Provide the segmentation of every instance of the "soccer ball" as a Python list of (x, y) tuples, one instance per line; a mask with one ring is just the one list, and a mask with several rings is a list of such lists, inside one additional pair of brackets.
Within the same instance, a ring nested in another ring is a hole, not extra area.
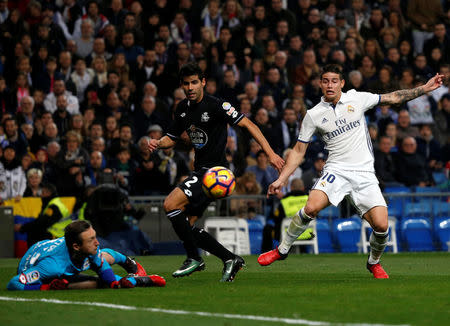
[(225, 197), (232, 194), (236, 184), (234, 175), (232, 171), (224, 167), (220, 166), (210, 168), (203, 176), (202, 188), (206, 195), (210, 198), (216, 199)]

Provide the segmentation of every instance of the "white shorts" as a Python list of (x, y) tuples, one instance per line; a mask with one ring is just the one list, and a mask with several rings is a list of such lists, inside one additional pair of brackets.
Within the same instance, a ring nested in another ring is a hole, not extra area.
[(354, 171), (346, 171), (331, 169), (325, 169), (322, 174), (321, 178), (317, 180), (313, 188), (314, 189), (323, 191), (328, 197), (328, 199), (332, 205), (337, 206), (342, 201), (345, 196), (349, 196), (361, 217), (372, 208), (378, 206), (387, 206), (384, 198), (378, 185), (378, 181), (374, 173), (370, 172)]

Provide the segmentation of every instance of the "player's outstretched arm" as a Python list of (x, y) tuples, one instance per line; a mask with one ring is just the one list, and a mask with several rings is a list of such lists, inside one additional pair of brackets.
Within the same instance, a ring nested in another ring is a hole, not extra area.
[(246, 117), (245, 117), (239, 121), (238, 125), (241, 127), (245, 127), (250, 133), (256, 141), (260, 144), (262, 148), (268, 156), (270, 162), (279, 173), (283, 167), (285, 163), (283, 159), (273, 151), (268, 142), (258, 127), (251, 121)]
[(286, 184), (289, 177), (302, 162), (308, 146), (308, 143), (305, 143), (298, 141), (294, 147), (292, 151), (289, 152), (287, 159), (286, 164), (283, 168), (277, 180), (272, 183), (268, 188), (267, 197), (270, 195), (275, 195), (280, 192), (282, 187)]
[(150, 139), (148, 143), (148, 148), (150, 152), (151, 153), (157, 149), (159, 148), (164, 149), (170, 148), (174, 146), (175, 146), (176, 142), (167, 136), (164, 136), (160, 139)]
[(442, 85), (444, 75), (437, 74), (433, 77), (424, 85), (411, 89), (400, 90), (385, 94), (382, 94), (380, 100), (380, 104), (399, 104), (416, 98), (422, 95), (432, 91), (438, 88)]

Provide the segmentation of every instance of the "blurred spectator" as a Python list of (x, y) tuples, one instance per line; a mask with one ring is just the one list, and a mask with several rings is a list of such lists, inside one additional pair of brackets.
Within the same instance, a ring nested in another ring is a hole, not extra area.
[(294, 146), (297, 140), (300, 124), (298, 121), (296, 113), (294, 109), (290, 107), (286, 107), (283, 112), (283, 119), (277, 124), (274, 127), (272, 138), (273, 138), (272, 147), (277, 154), (281, 155), (288, 148)]
[(359, 32), (363, 24), (369, 17), (369, 12), (366, 10), (364, 0), (352, 0), (351, 3), (351, 7), (348, 9), (344, 10), (344, 13), (348, 24), (351, 26), (355, 27), (358, 32)]
[(94, 36), (94, 22), (89, 18), (87, 18), (81, 21), (81, 32), (80, 36), (74, 38), (76, 45), (76, 54), (82, 58), (86, 58), (93, 50)]
[(26, 174), (34, 160), (34, 155), (29, 152), (26, 152), (21, 158), (21, 164), (22, 168), (25, 173)]
[(448, 63), (444, 63), (440, 65), (439, 72), (440, 74), (444, 75), (443, 82), (443, 84), (437, 89), (430, 93), (437, 104), (440, 101), (443, 96), (449, 93), (450, 81), (450, 64)]
[(438, 108), (434, 115), (434, 119), (436, 123), (435, 126), (435, 135), (437, 139), (441, 144), (445, 144), (450, 134), (449, 130), (450, 124), (450, 93), (443, 96), (438, 105)]
[(33, 97), (27, 95), (23, 97), (22, 98), (20, 102), (20, 110), (18, 114), (17, 112), (17, 122), (20, 126), (24, 123), (32, 125), (34, 124), (35, 115), (34, 110), (34, 101)]
[(423, 54), (418, 54), (415, 58), (413, 68), (416, 78), (421, 78), (425, 80), (427, 80), (433, 76), (434, 74), (433, 70), (427, 65), (427, 59), (425, 55)]
[(114, 157), (108, 165), (113, 171), (114, 175), (115, 181), (118, 186), (129, 194), (133, 194), (135, 187), (135, 172), (137, 167), (137, 163), (131, 158), (131, 154), (128, 148), (125, 147), (120, 149), (115, 158)]
[(207, 9), (202, 21), (202, 25), (208, 28), (212, 31), (214, 37), (217, 38), (219, 37), (220, 30), (223, 24), (223, 19), (221, 15), (220, 14), (220, 1), (218, 0), (209, 0), (207, 5)]
[(401, 61), (400, 60), (400, 53), (398, 48), (396, 47), (391, 47), (387, 49), (387, 54), (385, 60), (385, 64), (389, 66), (391, 69), (393, 74), (393, 78), (397, 80), (401, 77), (402, 72), (405, 67)]
[(349, 73), (349, 85), (347, 88), (347, 90), (352, 89), (354, 89), (358, 91), (362, 91), (365, 90), (365, 87), (363, 78), (362, 73), (358, 70), (354, 70)]
[(67, 109), (68, 113), (72, 114), (76, 114), (80, 113), (79, 110), (79, 104), (78, 99), (66, 90), (64, 80), (60, 79), (56, 79), (53, 84), (53, 91), (49, 93), (44, 100), (44, 104), (46, 111), (53, 113), (57, 110), (57, 96), (64, 94), (67, 100)]
[(247, 166), (255, 166), (256, 164), (256, 157), (258, 152), (262, 149), (258, 142), (254, 139), (252, 137), (249, 142), (249, 151), (247, 156), (246, 157), (246, 162)]
[(384, 134), (386, 129), (387, 125), (391, 123), (397, 123), (398, 118), (398, 114), (388, 105), (380, 105), (375, 108), (375, 120), (378, 126), (378, 128), (380, 132), (380, 134)]
[(382, 9), (378, 7), (373, 7), (370, 13), (370, 17), (364, 21), (359, 31), (360, 33), (365, 39), (370, 38), (374, 38), (379, 36), (381, 31), (387, 24), (387, 22), (383, 15)]
[[(48, 158), (48, 154), (45, 148), (41, 148), (36, 151), (35, 157), (36, 155), (36, 161), (32, 162), (31, 169), (36, 169), (42, 171), (42, 180), (45, 182), (50, 182), (52, 183), (56, 181), (57, 175), (57, 170), (56, 166), (53, 161), (49, 162)], [(53, 145), (49, 145), (50, 149)], [(54, 143), (58, 146), (60, 144)]]
[(244, 90), (241, 84), (237, 80), (235, 73), (232, 69), (227, 69), (229, 70), (224, 71), (223, 80), (223, 86), (217, 91), (217, 96), (225, 101), (229, 102), (235, 107), (237, 107), (239, 103), (238, 100), (238, 96), (244, 93)]
[(147, 134), (148, 128), (152, 125), (158, 125), (162, 126), (167, 127), (167, 124), (158, 112), (155, 111), (156, 107), (155, 98), (152, 96), (146, 96), (142, 99), (141, 108), (136, 110), (134, 117), (135, 137), (140, 138)]
[(3, 148), (3, 155), (0, 160), (1, 164), (0, 169), (0, 181), (4, 183), (0, 190), (0, 197), (2, 201), (10, 199), (14, 199), (19, 202), (22, 197), (26, 188), (26, 177), (21, 165), (19, 157), (16, 155), (16, 151), (14, 147), (9, 145)]
[[(283, 99), (287, 97), (290, 92), (289, 85), (281, 78), (280, 69), (276, 67), (272, 67), (267, 70), (266, 78), (264, 84), (260, 88), (259, 93), (263, 95), (272, 95), (273, 99), (275, 102), (277, 107), (281, 110)], [(275, 58), (278, 54), (278, 51), (275, 56)], [(264, 103), (264, 96), (263, 101)]]
[(423, 187), (429, 185), (429, 178), (427, 174), (427, 165), (424, 157), (417, 153), (417, 145), (416, 140), (412, 137), (409, 136), (404, 138), (401, 144), (401, 149), (395, 156), (395, 160), (396, 180), (402, 183), (409, 187), (414, 186), (418, 186)]
[(53, 120), (57, 127), (60, 134), (66, 134), (66, 133), (70, 128), (70, 124), (71, 116), (69, 112), (68, 114), (67, 108), (68, 106), (67, 99), (66, 95), (62, 94), (57, 96), (56, 105), (57, 105), (57, 109), (53, 114)]
[(85, 96), (85, 92), (87, 88), (93, 81), (94, 75), (94, 71), (90, 68), (86, 68), (86, 62), (83, 58), (76, 59), (75, 67), (75, 71), (71, 75), (71, 81), (75, 84), (77, 97), (79, 104), (83, 102)]
[(120, 26), (123, 25), (127, 11), (123, 8), (123, 5), (122, 0), (111, 0), (110, 5), (110, 7), (106, 9), (105, 14), (105, 15), (110, 23), (116, 26)]
[(86, 171), (84, 177), (84, 184), (87, 186), (91, 185), (96, 186), (101, 184), (105, 182), (112, 181), (112, 176), (110, 181), (108, 178), (108, 173), (104, 171), (106, 166), (106, 161), (103, 155), (100, 151), (95, 151), (95, 150), (91, 152), (89, 160), (86, 166)]
[(426, 56), (429, 62), (431, 59), (432, 50), (436, 48), (440, 49), (442, 53), (442, 60), (448, 63), (450, 60), (450, 39), (446, 32), (446, 27), (444, 23), (440, 22), (434, 25), (433, 30), (434, 35), (432, 38), (425, 42), (423, 52)]
[(304, 171), (301, 178), (304, 184), (306, 193), (307, 192), (309, 192), (312, 188), (321, 175), (321, 173), (325, 164), (326, 157), (324, 153), (318, 153), (314, 160), (313, 167), (308, 170)]
[(261, 149), (256, 156), (256, 165), (247, 167), (246, 172), (251, 172), (255, 174), (257, 182), (261, 185), (262, 189), (262, 193), (266, 193), (269, 185), (277, 179), (278, 174), (273, 167), (269, 165), (267, 154)]
[(309, 49), (304, 51), (303, 56), (303, 63), (295, 69), (294, 75), (293, 79), (294, 83), (304, 85), (308, 82), (311, 75), (315, 73), (318, 74), (319, 72), (319, 67), (316, 61), (316, 56), (313, 50)]
[(21, 112), (21, 102), (24, 97), (29, 96), (32, 94), (32, 89), (30, 86), (24, 73), (18, 73), (16, 79), (15, 87), (13, 88), (12, 93), (13, 97), (11, 103), (14, 109), (13, 111), (16, 112)]
[(68, 131), (65, 137), (66, 144), (58, 154), (57, 158), (58, 166), (61, 170), (57, 185), (57, 187), (61, 195), (66, 196), (73, 196), (78, 197), (82, 195), (83, 179), (83, 175), (87, 163), (89, 159), (89, 154), (85, 149), (81, 147), (82, 141), (82, 137), (74, 131)]
[(419, 135), (419, 131), (417, 127), (411, 125), (410, 116), (409, 112), (406, 110), (401, 110), (398, 115), (397, 132), (397, 136), (399, 140), (401, 143), (403, 139), (408, 136), (413, 137), (418, 137)]
[(390, 66), (385, 65), (380, 68), (378, 72), (378, 79), (370, 84), (369, 85), (369, 89), (374, 92), (380, 94), (390, 93), (399, 89), (398, 83), (395, 80), (392, 74), (392, 70)]
[(121, 46), (117, 48), (116, 53), (123, 53), (125, 56), (126, 62), (131, 65), (134, 66), (136, 65), (138, 58), (143, 56), (144, 54), (144, 49), (136, 44), (135, 42), (135, 38), (134, 34), (130, 31), (125, 31), (122, 35), (122, 44)]
[(417, 148), (417, 153), (424, 157), (427, 163), (427, 166), (429, 173), (441, 170), (443, 166), (441, 151), (441, 145), (434, 137), (431, 126), (427, 124), (424, 124), (419, 128), (420, 136), (416, 138)]
[[(412, 125), (416, 126), (420, 124), (430, 124), (434, 123), (432, 112), (436, 110), (436, 104), (431, 94), (424, 94), (419, 97), (407, 102), (406, 105), (409, 113), (411, 126)], [(419, 79), (415, 81), (415, 87), (423, 86), (425, 83), (423, 80)]]
[(27, 173), (27, 186), (24, 192), (23, 198), (24, 197), (40, 197), (42, 192), (41, 184), (42, 180), (43, 174), (41, 170), (36, 168), (31, 168)]
[(192, 34), (191, 29), (187, 21), (186, 20), (185, 14), (182, 12), (176, 12), (173, 20), (170, 25), (171, 34), (174, 41), (178, 44), (182, 42), (190, 43), (191, 42)]
[(24, 134), (19, 130), (17, 122), (14, 118), (8, 118), (3, 121), (3, 130), (5, 134), (5, 139), (2, 144), (3, 147), (8, 146), (14, 148), (14, 158), (17, 154), (18, 159), (27, 152), (28, 148), (28, 143)]
[(94, 0), (88, 0), (85, 5), (86, 13), (75, 21), (73, 34), (72, 37), (77, 38), (81, 37), (82, 32), (81, 27), (84, 20), (89, 19), (93, 22), (93, 33), (95, 36), (103, 34), (104, 29), (109, 23), (108, 19), (102, 14), (100, 12), (98, 3)]
[(396, 167), (394, 163), (394, 157), (391, 151), (392, 144), (392, 140), (387, 136), (381, 136), (380, 139), (378, 149), (375, 149), (374, 154), (375, 161), (374, 165), (376, 174), (381, 187), (383, 189), (387, 186), (394, 185), (392, 184), (397, 182), (395, 178), (396, 174)]
[(321, 19), (319, 9), (312, 6), (309, 10), (308, 14), (307, 19), (303, 21), (299, 24), (298, 33), (299, 34), (301, 35), (303, 39), (306, 39), (312, 32), (314, 28), (317, 28), (320, 32), (324, 31), (326, 27), (326, 23), (322, 20)]
[(444, 18), (444, 14), (440, 0), (431, 0), (426, 2), (419, 0), (411, 0), (408, 2), (407, 13), (408, 17), (411, 21), (413, 27), (412, 34), (414, 42), (414, 49), (416, 54), (423, 52), (424, 43), (429, 39), (433, 37), (433, 27), (440, 19)]
[(121, 149), (128, 149), (130, 154), (132, 158), (137, 157), (138, 153), (137, 147), (133, 141), (133, 137), (132, 128), (130, 124), (125, 123), (120, 126), (119, 131), (119, 137), (114, 139), (113, 139), (108, 151), (108, 155), (113, 158), (117, 157), (117, 155)]
[(247, 171), (241, 176), (236, 179), (236, 187), (230, 200), (230, 209), (232, 215), (236, 215), (243, 218), (248, 218), (250, 217), (248, 213), (255, 213), (258, 204), (255, 200), (247, 199), (233, 199), (233, 196), (246, 195), (258, 195), (263, 193), (261, 186), (257, 180), (256, 176), (253, 172)]

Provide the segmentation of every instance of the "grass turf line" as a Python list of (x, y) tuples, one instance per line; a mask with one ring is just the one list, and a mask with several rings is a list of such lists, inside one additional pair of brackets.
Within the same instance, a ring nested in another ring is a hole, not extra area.
[[(26, 298), (49, 298), (74, 301), (91, 301), (145, 307), (198, 311), (312, 320), (336, 323), (404, 324), (417, 325), (447, 325), (450, 318), (450, 285), (448, 281), (450, 274), (450, 253), (404, 254), (397, 255), (386, 254), (382, 262), (391, 278), (387, 280), (375, 280), (365, 269), (366, 256), (354, 254), (314, 255), (290, 255), (288, 259), (266, 267), (260, 267), (256, 261), (256, 256), (245, 257), (247, 266), (238, 274), (234, 283), (228, 284), (219, 283), (223, 263), (214, 257), (206, 257), (206, 270), (184, 278), (173, 279), (170, 275), (185, 258), (178, 256), (141, 257), (137, 259), (149, 272), (165, 276), (168, 282), (166, 288), (153, 288), (125, 290), (101, 290), (11, 293), (5, 290), (8, 279), (14, 275), (17, 265), (17, 260), (8, 259), (0, 260), (0, 296), (18, 296)], [(209, 325), (213, 319), (195, 316), (176, 316), (138, 311), (126, 312), (106, 309), (32, 303), (0, 302), (0, 325), (34, 325), (43, 320), (52, 321), (52, 324), (72, 323), (128, 325), (148, 321), (153, 325), (192, 325)], [(219, 325), (268, 325), (272, 323), (219, 319), (213, 322)], [(124, 274), (119, 266), (115, 271)]]

